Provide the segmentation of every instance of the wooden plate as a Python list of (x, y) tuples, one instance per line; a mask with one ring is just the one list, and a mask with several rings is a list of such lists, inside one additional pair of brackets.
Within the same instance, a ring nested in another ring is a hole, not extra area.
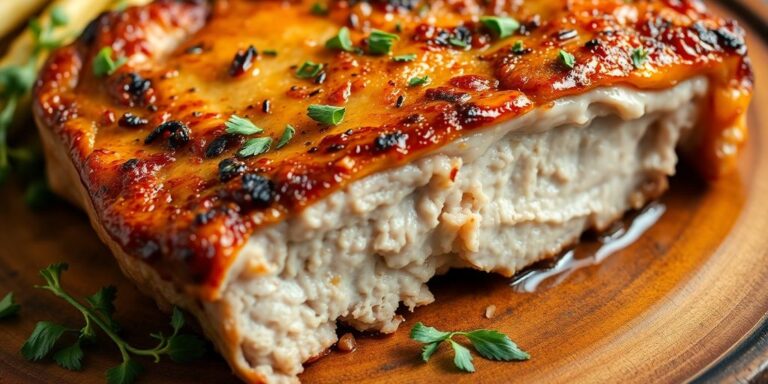
[[(400, 332), (390, 337), (357, 336), (358, 349), (351, 353), (334, 352), (309, 366), (301, 378), (306, 383), (371, 382), (544, 382), (548, 383), (601, 382), (645, 383), (670, 382), (768, 381), (765, 370), (768, 365), (768, 172), (768, 132), (768, 43), (768, 7), (759, 0), (723, 1), (723, 10), (740, 19), (749, 32), (749, 44), (758, 82), (750, 114), (751, 140), (737, 173), (713, 185), (704, 185), (683, 168), (653, 214), (664, 212), (657, 224), (631, 245), (595, 265), (584, 258), (585, 267), (544, 280), (533, 293), (513, 290), (508, 279), (479, 273), (454, 272), (431, 283), (437, 302), (408, 314)], [(31, 287), (41, 281), (36, 271), (50, 263), (64, 261), (72, 266), (63, 279), (73, 293), (89, 295), (103, 285), (116, 284), (119, 289), (117, 317), (129, 340), (150, 345), (149, 332), (168, 329), (166, 316), (122, 277), (107, 248), (100, 243), (83, 213), (62, 203), (37, 214), (24, 207), (18, 185), (0, 190), (0, 294), (13, 290), (23, 307), (20, 316), (0, 323), (0, 383), (104, 383), (103, 371), (119, 363), (119, 354), (106, 340), (86, 349), (85, 372), (67, 372), (51, 362), (28, 363), (19, 355), (19, 348), (38, 320), (54, 320), (74, 326), (82, 324), (77, 312), (49, 294)], [(449, 351), (441, 349), (428, 365), (419, 361), (419, 345), (409, 340), (406, 332), (417, 320), (444, 329), (492, 328), (504, 331), (533, 356), (528, 362), (502, 363), (475, 358), (476, 374), (459, 373), (453, 368)], [(142, 383), (237, 382), (224, 362), (213, 353), (192, 366), (142, 361), (146, 369)], [(488, 319), (483, 315), (490, 304), (497, 308), (495, 317)], [(588, 243), (578, 249), (582, 257), (595, 249)]]

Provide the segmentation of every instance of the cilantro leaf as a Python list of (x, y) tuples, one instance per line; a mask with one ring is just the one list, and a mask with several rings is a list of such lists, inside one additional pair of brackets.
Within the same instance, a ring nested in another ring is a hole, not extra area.
[(482, 16), (484, 17), (480, 17), (480, 21), (497, 39), (503, 39), (512, 35), (520, 28), (520, 23), (515, 19), (508, 17)]
[(27, 359), (31, 361), (36, 361), (41, 359), (49, 354), (58, 340), (68, 329), (66, 327), (53, 323), (44, 321), (38, 323), (28, 339), (23, 345), (21, 351), (22, 355)]
[(442, 342), (451, 336), (451, 332), (443, 332), (436, 329), (432, 327), (426, 326), (423, 323), (419, 322), (410, 330), (410, 338), (419, 342), (426, 343)]
[(454, 351), (454, 365), (458, 368), (463, 371), (470, 372), (474, 372), (475, 369), (472, 363), (472, 357), (468, 349), (465, 347), (450, 339), (449, 341)]
[(6, 318), (17, 314), (20, 309), (20, 305), (15, 303), (14, 304), (13, 293), (9, 292), (0, 302), (0, 319)]
[(192, 335), (174, 335), (168, 341), (168, 346), (167, 353), (173, 362), (184, 363), (196, 360), (203, 356), (205, 349), (203, 341), (197, 337)]
[(54, 354), (53, 358), (59, 366), (68, 370), (75, 371), (80, 371), (82, 368), (82, 359), (84, 355), (79, 341), (70, 346), (60, 350)]
[(466, 333), (466, 336), (471, 342), (477, 352), (484, 357), (489, 359), (506, 361), (517, 360), (526, 360), (530, 358), (529, 354), (519, 349), (517, 345), (506, 335), (497, 331), (480, 329)]
[(107, 384), (132, 384), (136, 379), (143, 369), (140, 365), (133, 360), (129, 359), (121, 364), (106, 371)]
[(380, 55), (389, 54), (393, 45), (400, 38), (397, 35), (374, 29), (371, 32), (368, 39), (368, 49), (370, 54), (376, 55)]

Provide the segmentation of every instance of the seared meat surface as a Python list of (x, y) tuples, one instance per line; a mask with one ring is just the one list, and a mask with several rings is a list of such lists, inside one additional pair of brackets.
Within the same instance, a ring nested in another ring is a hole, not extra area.
[(715, 177), (731, 168), (746, 137), (744, 118), (751, 92), (752, 77), (742, 31), (734, 22), (712, 15), (695, 0), (436, 1), (332, 1), (328, 3), (233, 0), (207, 2), (159, 0), (147, 6), (101, 15), (74, 44), (55, 51), (43, 69), (35, 89), (35, 112), (48, 152), (52, 185), (88, 209), (97, 231), (114, 251), (126, 272), (162, 303), (176, 303), (192, 311), (239, 375), (251, 381), (293, 381), (303, 362), (335, 342), (335, 321), (340, 318), (360, 329), (396, 330), (399, 321), (393, 312), (401, 301), (411, 308), (433, 300), (425, 284), (433, 275), (454, 267), (470, 267), (509, 275), (532, 262), (556, 253), (590, 227), (600, 228), (665, 190), (666, 176), (674, 172), (677, 139), (706, 177)]

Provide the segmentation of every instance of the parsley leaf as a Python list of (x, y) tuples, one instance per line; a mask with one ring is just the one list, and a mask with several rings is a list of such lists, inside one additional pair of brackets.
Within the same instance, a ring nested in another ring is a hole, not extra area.
[(316, 2), (311, 6), (310, 11), (313, 15), (322, 16), (326, 16), (329, 12), (328, 7), (325, 5), (318, 2)]
[(81, 345), (79, 340), (70, 346), (60, 350), (54, 354), (53, 358), (59, 366), (68, 370), (75, 371), (80, 371), (82, 368), (82, 359), (84, 355)]
[(303, 79), (312, 78), (316, 76), (321, 72), (323, 68), (322, 64), (315, 63), (311, 61), (305, 61), (298, 69), (296, 72), (296, 76)]
[[(175, 307), (170, 322), (173, 332), (167, 339), (162, 333), (155, 333), (150, 335), (160, 341), (155, 347), (143, 349), (130, 345), (117, 333), (112, 316), (115, 310), (114, 303), (117, 290), (113, 287), (105, 287), (95, 294), (85, 299), (85, 303), (66, 292), (61, 284), (61, 274), (69, 267), (64, 263), (51, 265), (40, 272), (47, 285), (37, 287), (47, 290), (68, 303), (81, 312), (85, 322), (79, 337), (75, 343), (54, 353), (53, 358), (61, 367), (71, 370), (81, 370), (84, 353), (81, 342), (88, 339), (95, 340), (96, 329), (100, 329), (118, 348), (123, 359), (122, 363), (106, 372), (107, 382), (114, 384), (132, 384), (143, 369), (131, 356), (152, 356), (157, 363), (163, 355), (177, 362), (185, 362), (193, 360), (203, 355), (205, 350), (203, 341), (192, 335), (178, 334), (185, 323), (183, 313)], [(21, 349), (21, 353), (28, 359), (34, 361), (40, 360), (50, 354), (57, 342), (65, 332), (77, 333), (78, 329), (73, 329), (50, 322), (39, 322), (29, 338)]]
[(475, 349), (479, 354), (488, 359), (508, 361), (515, 360), (526, 360), (530, 358), (529, 354), (519, 349), (515, 343), (511, 341), (509, 337), (502, 333), (492, 330), (486, 330), (482, 329), (473, 331), (467, 333), (466, 336), (472, 343)]
[(245, 158), (246, 157), (256, 156), (267, 152), (270, 148), (272, 143), (272, 139), (268, 137), (261, 137), (248, 140), (245, 143), (238, 153), (238, 156)]
[(392, 61), (397, 62), (409, 62), (413, 61), (417, 58), (417, 54), (402, 54), (404, 55), (400, 55), (392, 57)]
[(343, 121), (345, 114), (345, 108), (327, 105), (319, 105), (313, 104), (308, 107), (308, 116), (315, 121), (328, 125), (338, 125)]
[(43, 321), (37, 323), (35, 328), (30, 336), (23, 345), (21, 351), (22, 355), (27, 359), (31, 361), (36, 361), (41, 359), (49, 354), (60, 337), (69, 329), (65, 327), (51, 322)]
[(515, 42), (511, 50), (513, 53), (518, 54), (524, 53), (525, 49), (524, 44), (522, 41), (519, 40)]
[(168, 342), (168, 346), (166, 352), (174, 362), (185, 363), (193, 361), (198, 359), (204, 355), (205, 351), (204, 343), (197, 337), (190, 335), (177, 335), (170, 338)]
[(463, 371), (470, 372), (474, 372), (475, 369), (472, 363), (472, 357), (468, 349), (465, 347), (450, 339), (449, 341), (454, 351), (454, 365), (458, 368)]
[(422, 349), (422, 361), (427, 362), (431, 356), (432, 355), (437, 351), (441, 342), (432, 342), (434, 343), (425, 344), (423, 348)]
[(15, 303), (14, 304), (13, 293), (9, 292), (0, 302), (0, 319), (10, 317), (18, 313), (20, 309), (20, 305)]
[(501, 39), (511, 36), (520, 28), (520, 23), (515, 19), (508, 17), (503, 17), (485, 16), (480, 18), (480, 21), (496, 38)]
[(142, 371), (144, 369), (138, 363), (133, 360), (129, 359), (119, 365), (110, 369), (106, 372), (107, 384), (129, 384), (133, 383)]
[(648, 57), (648, 53), (645, 49), (641, 47), (636, 49), (632, 52), (631, 57), (633, 64), (636, 69), (641, 69), (644, 65)]
[(450, 332), (443, 332), (436, 329), (432, 327), (426, 326), (423, 323), (419, 322), (414, 325), (410, 332), (410, 338), (416, 341), (424, 343), (428, 343), (441, 342), (445, 340), (452, 335)]
[(429, 76), (426, 75), (422, 77), (413, 77), (409, 79), (408, 84), (409, 87), (424, 85), (429, 84), (430, 80)]
[(571, 69), (575, 67), (576, 60), (574, 56), (566, 51), (560, 49), (559, 53), (559, 57), (562, 64)]
[(399, 36), (397, 35), (374, 29), (371, 32), (368, 39), (368, 50), (370, 54), (376, 55), (380, 55), (389, 54), (393, 45), (395, 41), (399, 40)]
[(349, 30), (347, 27), (343, 27), (339, 30), (338, 34), (326, 41), (326, 48), (334, 50), (339, 50), (349, 52), (355, 51), (350, 36)]
[(285, 128), (277, 144), (276, 149), (280, 149), (286, 145), (291, 141), (295, 134), (295, 128), (289, 124)]
[(463, 336), (469, 339), (477, 353), (488, 359), (504, 361), (521, 360), (526, 360), (530, 358), (529, 354), (523, 351), (505, 335), (497, 331), (481, 329), (467, 332), (450, 332), (440, 331), (432, 327), (426, 326), (420, 322), (413, 326), (410, 333), (410, 338), (414, 340), (425, 344), (422, 348), (421, 358), (426, 363), (438, 349), (441, 343), (447, 340), (450, 344), (454, 352), (454, 365), (462, 371), (471, 372), (475, 371), (472, 361), (472, 356), (467, 348), (453, 340), (453, 336)]
[(232, 115), (225, 124), (226, 128), (226, 132), (230, 134), (245, 135), (249, 135), (261, 133), (263, 132), (263, 129), (259, 128), (252, 122), (249, 119), (240, 117), (236, 115)]
[(116, 61), (113, 58), (113, 51), (111, 47), (107, 46), (102, 48), (93, 59), (92, 67), (95, 76), (102, 77), (114, 74), (117, 70), (127, 62), (126, 58), (122, 56), (118, 57)]

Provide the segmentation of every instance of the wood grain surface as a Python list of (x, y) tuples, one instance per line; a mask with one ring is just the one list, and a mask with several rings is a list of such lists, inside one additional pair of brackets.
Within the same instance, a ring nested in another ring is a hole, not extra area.
[[(356, 335), (358, 348), (349, 354), (336, 351), (309, 365), (300, 377), (305, 383), (376, 382), (481, 382), (486, 383), (531, 382), (558, 383), (589, 382), (657, 383), (672, 382), (768, 382), (765, 369), (768, 365), (768, 161), (768, 72), (768, 11), (760, 0), (738, 2), (726, 1), (725, 12), (734, 12), (749, 30), (749, 45), (758, 81), (756, 94), (749, 116), (751, 140), (737, 173), (712, 185), (701, 183), (682, 166), (679, 175), (672, 179), (670, 192), (659, 201), (666, 209), (660, 221), (632, 245), (598, 264), (574, 271), (559, 284), (546, 283), (533, 293), (521, 293), (511, 289), (509, 279), (477, 272), (455, 271), (430, 283), (437, 302), (404, 315), (406, 320), (399, 332), (391, 336)], [(106, 339), (86, 349), (84, 372), (67, 372), (51, 362), (29, 363), (17, 352), (37, 321), (51, 319), (74, 326), (82, 324), (78, 312), (46, 292), (31, 288), (40, 281), (37, 271), (51, 262), (69, 262), (70, 268), (64, 278), (65, 287), (79, 295), (88, 295), (107, 284), (118, 286), (117, 319), (124, 326), (126, 338), (137, 344), (150, 345), (149, 332), (168, 331), (168, 317), (123, 278), (106, 247), (99, 242), (83, 213), (61, 201), (38, 213), (25, 207), (19, 185), (0, 188), (0, 296), (12, 290), (23, 307), (18, 317), (0, 321), (0, 383), (102, 383), (105, 370), (119, 363), (119, 354)], [(407, 330), (418, 321), (444, 329), (494, 328), (506, 333), (533, 356), (528, 362), (498, 363), (475, 357), (476, 374), (459, 373), (453, 367), (449, 350), (442, 348), (428, 365), (419, 360), (420, 345), (408, 339)], [(202, 361), (187, 365), (141, 360), (146, 369), (140, 383), (237, 383), (223, 360), (211, 351)], [(496, 305), (496, 316), (489, 320), (483, 315), (487, 306)], [(580, 247), (585, 255), (592, 245), (588, 242)]]

